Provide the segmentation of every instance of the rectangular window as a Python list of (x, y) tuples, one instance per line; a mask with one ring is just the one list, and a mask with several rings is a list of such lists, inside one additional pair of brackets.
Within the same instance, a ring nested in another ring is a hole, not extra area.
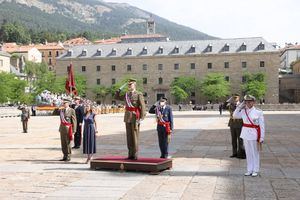
[(242, 83), (245, 83), (246, 81), (246, 77), (244, 76), (242, 76)]
[(116, 82), (116, 79), (114, 77), (112, 80), (112, 84), (113, 86)]
[(49, 65), (52, 65), (52, 60), (53, 59), (49, 58)]
[(247, 66), (247, 62), (242, 62), (242, 68), (246, 68)]
[(143, 66), (142, 66), (144, 71), (148, 70), (147, 69), (147, 64), (143, 64)]
[(264, 61), (260, 61), (260, 67), (265, 67), (265, 62)]
[(85, 72), (86, 70), (86, 66), (82, 66), (82, 72)]
[(190, 63), (190, 67), (191, 69), (195, 69), (195, 63)]
[(179, 66), (181, 66), (177, 63), (175, 64), (174, 65), (174, 70), (179, 70)]
[(42, 57), (44, 57), (45, 56), (43, 51), (42, 53)]
[(111, 66), (112, 71), (116, 71), (116, 66), (114, 65)]
[(208, 69), (212, 69), (212, 63), (207, 63), (207, 67)]
[(158, 70), (163, 70), (163, 64), (158, 64)]
[(143, 78), (143, 84), (147, 84), (147, 78)]
[(56, 57), (60, 56), (59, 55), (59, 51), (56, 51)]
[(224, 62), (224, 68), (229, 68), (229, 62)]
[(163, 79), (160, 77), (158, 80), (159, 85), (160, 84), (163, 84)]
[(100, 79), (97, 79), (97, 85), (100, 85)]
[(131, 65), (127, 65), (127, 71), (131, 71), (132, 70), (132, 66)]
[(51, 56), (52, 56), (52, 52), (50, 50), (48, 55)]
[(101, 66), (99, 64), (97, 67), (96, 65), (96, 70), (99, 71), (101, 70)]
[(225, 76), (225, 81), (229, 82), (230, 78), (229, 80), (229, 76)]
[(191, 92), (191, 97), (195, 97), (195, 92)]

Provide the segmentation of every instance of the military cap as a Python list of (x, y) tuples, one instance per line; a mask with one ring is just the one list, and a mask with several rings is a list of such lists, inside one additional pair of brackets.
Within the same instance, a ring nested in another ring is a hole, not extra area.
[(131, 78), (128, 80), (128, 84), (130, 84), (136, 82), (137, 82), (137, 80), (133, 78)]
[(238, 97), (241, 96), (237, 93), (234, 93), (233, 96), (234, 97)]
[(165, 97), (163, 97), (159, 100), (162, 101), (167, 101), (169, 100)]
[(63, 99), (63, 103), (71, 103), (73, 101), (71, 99), (67, 98), (63, 98), (62, 101)]
[(250, 95), (245, 95), (244, 97), (244, 101), (255, 101), (256, 99), (254, 96)]
[(74, 97), (74, 100), (80, 100), (82, 99), (78, 96)]

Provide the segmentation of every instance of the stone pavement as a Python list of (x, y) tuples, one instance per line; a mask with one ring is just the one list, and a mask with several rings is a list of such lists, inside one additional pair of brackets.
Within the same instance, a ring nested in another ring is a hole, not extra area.
[[(0, 118), (0, 199), (119, 199), (181, 199), (185, 200), (196, 199), (208, 199), (269, 200), (273, 199), (300, 200), (300, 112), (265, 112), (266, 124), (266, 135), (265, 142), (261, 156), (261, 176), (255, 178), (242, 176), (246, 169), (245, 160), (228, 158), (231, 154), (230, 133), (227, 126), (228, 114), (220, 116), (216, 111), (185, 111), (183, 112), (175, 112), (175, 132), (171, 145), (171, 152), (173, 156), (173, 169), (165, 171), (158, 175), (150, 175), (145, 173), (113, 171), (94, 171), (89, 169), (89, 165), (84, 163), (86, 159), (81, 149), (73, 151), (72, 161), (68, 163), (56, 161), (61, 158), (60, 140), (58, 130), (59, 118), (55, 116), (40, 116), (31, 118), (29, 126), (29, 134), (21, 133), (21, 123), (19, 118)], [(101, 131), (97, 139), (97, 156), (108, 155), (126, 155), (127, 153), (122, 114), (112, 114), (108, 115), (99, 115), (97, 120)], [(159, 153), (154, 116), (148, 115), (141, 126), (140, 145), (140, 156), (159, 157)]]

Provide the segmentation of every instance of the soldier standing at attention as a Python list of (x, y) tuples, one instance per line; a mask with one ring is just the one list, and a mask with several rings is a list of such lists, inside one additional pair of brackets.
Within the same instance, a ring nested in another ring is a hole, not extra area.
[(60, 125), (59, 129), (61, 141), (61, 145), (63, 154), (63, 158), (59, 161), (70, 161), (71, 151), (70, 141), (72, 140), (73, 133), (76, 129), (77, 122), (76, 117), (75, 111), (74, 109), (69, 107), (71, 102), (72, 101), (68, 99), (64, 99), (63, 102), (63, 107), (64, 107), (60, 112)]
[(71, 148), (78, 149), (79, 149), (81, 144), (82, 134), (82, 126), (84, 114), (84, 107), (81, 103), (81, 98), (79, 97), (75, 97), (75, 105), (74, 107), (76, 115), (77, 122), (76, 129), (74, 136), (74, 146)]
[(239, 94), (234, 94), (226, 103), (228, 107), (230, 114), (230, 118), (228, 124), (228, 125), (230, 128), (231, 133), (232, 149), (232, 155), (230, 156), (231, 158), (236, 157), (241, 159), (245, 159), (246, 158), (245, 151), (243, 145), (243, 141), (240, 137), (241, 132), (243, 124), (243, 120), (241, 119), (234, 119), (233, 117), (233, 113), (238, 105), (240, 104), (240, 99)]
[(265, 133), (265, 129), (264, 118), (262, 110), (258, 109), (254, 107), (255, 101), (255, 97), (251, 95), (246, 95), (244, 98), (244, 102), (238, 105), (232, 116), (235, 118), (243, 120), (243, 126), (242, 131), (240, 136), (244, 142), (247, 160), (247, 172), (243, 175), (250, 176), (254, 177), (258, 176), (260, 163), (259, 152), (261, 149), (262, 144), (264, 140)]
[(159, 145), (161, 153), (160, 159), (161, 158), (171, 158), (169, 155), (168, 149), (171, 138), (171, 136), (173, 129), (173, 116), (172, 109), (171, 107), (167, 105), (167, 98), (161, 98), (158, 105), (154, 105), (150, 108), (149, 113), (154, 114), (156, 114), (157, 124), (157, 128)]
[(28, 127), (28, 121), (30, 117), (30, 111), (26, 104), (22, 105), (21, 105), (17, 108), (22, 111), (21, 115), (21, 119), (23, 128), (23, 133), (27, 133)]
[[(126, 108), (125, 109), (124, 121), (126, 126), (127, 145), (128, 149), (128, 159), (137, 160), (138, 152), (138, 143), (139, 133), (140, 121), (143, 120), (146, 114), (145, 109), (145, 104), (144, 100), (143, 95), (142, 93), (137, 91), (136, 88), (136, 80), (134, 79), (129, 79), (128, 83), (124, 84), (116, 93), (115, 95), (115, 99), (125, 101)], [(125, 95), (120, 95), (121, 91), (127, 84), (128, 86), (128, 92), (125, 93)]]

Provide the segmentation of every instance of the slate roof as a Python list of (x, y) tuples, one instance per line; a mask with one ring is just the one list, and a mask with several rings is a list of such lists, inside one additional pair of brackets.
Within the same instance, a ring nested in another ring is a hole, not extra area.
[[(181, 41), (154, 42), (140, 43), (128, 43), (106, 44), (82, 45), (73, 47), (59, 57), (58, 59), (81, 58), (79, 59), (92, 58), (106, 58), (113, 57), (111, 58), (122, 57), (136, 57), (151, 56), (184, 55), (214, 54), (242, 53), (259, 52), (274, 52), (278, 51), (274, 46), (261, 37), (253, 37), (251, 38), (221, 39), (209, 40)], [(130, 54), (128, 49), (131, 49), (132, 54)], [(210, 52), (208, 46), (211, 46), (211, 50)], [(159, 52), (159, 49), (162, 49), (162, 53)], [(243, 45), (247, 48), (243, 50)]]

